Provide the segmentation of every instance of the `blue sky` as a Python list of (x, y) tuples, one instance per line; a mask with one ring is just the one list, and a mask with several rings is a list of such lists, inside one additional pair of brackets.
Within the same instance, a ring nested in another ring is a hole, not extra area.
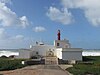
[(56, 38), (57, 40), (57, 30), (60, 29), (61, 31), (61, 39), (63, 39), (65, 38), (69, 40), (72, 46), (72, 47), (87, 48), (100, 48), (100, 7), (100, 1), (98, 0), (0, 0), (0, 48), (29, 48), (29, 45), (35, 43), (35, 41), (39, 41), (41, 40), (48, 44), (53, 44), (53, 42)]

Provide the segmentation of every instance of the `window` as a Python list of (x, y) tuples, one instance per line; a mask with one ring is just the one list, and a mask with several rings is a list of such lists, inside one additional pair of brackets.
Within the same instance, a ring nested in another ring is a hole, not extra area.
[(58, 42), (57, 45), (58, 46), (60, 46)]
[(36, 52), (37, 55), (40, 53)]

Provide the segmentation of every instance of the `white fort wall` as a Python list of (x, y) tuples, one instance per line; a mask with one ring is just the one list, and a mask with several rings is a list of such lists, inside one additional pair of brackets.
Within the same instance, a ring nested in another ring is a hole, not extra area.
[(51, 45), (37, 45), (35, 46), (34, 46), (30, 49), (33, 51), (38, 52), (38, 54), (42, 56), (46, 56), (46, 52), (51, 50), (52, 51), (53, 51), (56, 56), (55, 51), (55, 47)]
[(82, 61), (82, 49), (80, 48), (66, 48), (68, 49), (63, 49), (62, 54), (62, 59), (65, 60), (71, 60)]
[(20, 58), (27, 59), (31, 57), (31, 53), (32, 51), (28, 49), (23, 49), (19, 50), (19, 56), (15, 58)]
[(56, 54), (57, 58), (62, 59), (62, 48), (56, 48)]

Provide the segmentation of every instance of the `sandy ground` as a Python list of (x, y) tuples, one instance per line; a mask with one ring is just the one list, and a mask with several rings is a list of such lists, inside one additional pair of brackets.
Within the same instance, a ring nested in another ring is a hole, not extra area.
[(31, 66), (20, 69), (15, 70), (11, 71), (1, 71), (0, 74), (7, 75), (70, 75), (72, 74), (68, 74), (70, 73), (64, 70), (60, 67), (56, 65), (42, 65), (34, 66), (36, 65), (32, 66)]

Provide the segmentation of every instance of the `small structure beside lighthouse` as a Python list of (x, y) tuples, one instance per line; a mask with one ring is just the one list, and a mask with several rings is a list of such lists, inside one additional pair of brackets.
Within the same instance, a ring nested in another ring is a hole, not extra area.
[[(57, 35), (57, 40), (54, 40), (54, 45), (48, 45), (41, 42), (36, 42), (36, 45), (31, 45), (30, 49), (21, 49), (19, 52), (19, 56), (16, 58), (31, 58), (35, 56), (38, 56), (40, 58), (45, 59), (48, 64), (48, 61), (51, 61), (53, 64), (53, 62), (57, 64), (58, 64), (58, 59), (66, 60), (70, 61), (73, 60), (78, 61), (82, 61), (82, 48), (72, 48), (70, 43), (68, 39), (63, 39), (62, 41), (61, 36), (61, 32), (62, 31), (58, 30)], [(47, 58), (49, 59), (46, 59)], [(52, 60), (53, 59), (55, 60)]]

